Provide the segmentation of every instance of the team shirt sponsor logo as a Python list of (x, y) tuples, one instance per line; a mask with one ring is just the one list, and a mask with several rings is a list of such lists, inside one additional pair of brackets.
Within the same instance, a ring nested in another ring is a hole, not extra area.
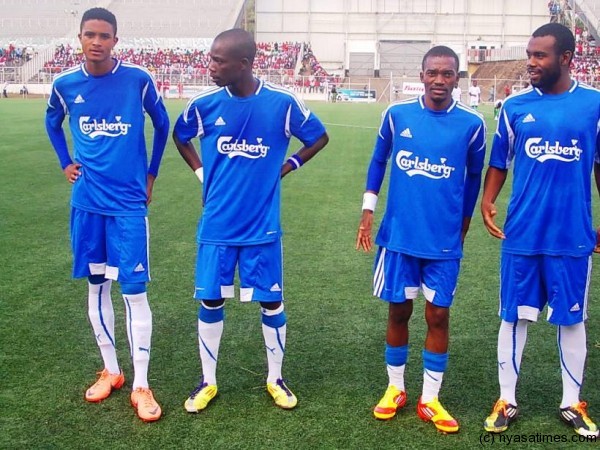
[(105, 119), (98, 120), (96, 119), (90, 120), (91, 116), (81, 116), (79, 119), (79, 127), (82, 134), (87, 135), (92, 138), (95, 138), (99, 136), (116, 137), (123, 135), (127, 135), (129, 129), (132, 125), (121, 121), (121, 116), (115, 116), (115, 122), (110, 122)]
[(527, 140), (525, 144), (525, 153), (531, 158), (543, 163), (548, 160), (556, 160), (566, 162), (570, 162), (579, 161), (583, 150), (577, 146), (579, 140), (573, 139), (571, 141), (571, 145), (562, 145), (558, 140), (551, 144), (548, 140), (542, 143), (543, 139), (539, 137), (532, 137)]
[(234, 140), (234, 138), (230, 136), (220, 136), (217, 142), (217, 149), (219, 153), (226, 155), (230, 158), (233, 158), (239, 156), (251, 159), (255, 159), (263, 157), (266, 157), (270, 147), (263, 144), (263, 138), (256, 138), (256, 144), (247, 143), (249, 142), (245, 139), (240, 140)]
[(396, 157), (396, 163), (399, 168), (407, 173), (411, 177), (417, 175), (419, 175), (434, 179), (441, 179), (450, 177), (455, 168), (446, 164), (447, 158), (440, 158), (440, 163), (432, 163), (428, 158), (422, 159), (418, 156), (413, 156), (413, 152), (405, 150), (400, 150)]

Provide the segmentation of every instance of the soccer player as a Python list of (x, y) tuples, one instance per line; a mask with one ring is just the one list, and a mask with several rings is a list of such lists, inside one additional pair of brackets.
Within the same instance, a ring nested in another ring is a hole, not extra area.
[(389, 303), (385, 356), (389, 381), (386, 392), (374, 409), (375, 418), (390, 420), (407, 401), (404, 380), (404, 372), (408, 357), (408, 325), (413, 309), (413, 301), (421, 290), (426, 300), (425, 315), (427, 330), (423, 353), (423, 390), (417, 405), (417, 413), (422, 420), (432, 422), (439, 431), (453, 433), (459, 431), (459, 424), (441, 405), (438, 396), (448, 359), (449, 313), (457, 283), (462, 247), (475, 206), (480, 186), (485, 152), (486, 126), (480, 114), (451, 98), (452, 89), (458, 84), (459, 59), (455, 52), (446, 46), (437, 46), (430, 49), (423, 58), (421, 77), (426, 92), (422, 96), (393, 104), (384, 112), (368, 173), (356, 245), (356, 249), (371, 250), (373, 216), (388, 160), (392, 161), (386, 210), (376, 238), (379, 247), (374, 266), (374, 295)]
[[(168, 136), (169, 119), (153, 79), (146, 69), (111, 58), (111, 51), (118, 41), (116, 17), (104, 8), (91, 8), (84, 13), (81, 21), (79, 38), (85, 58), (83, 63), (58, 75), (54, 81), (46, 115), (47, 132), (68, 181), (73, 184), (71, 206), (71, 237), (74, 260), (73, 277), (88, 279), (88, 314), (104, 363), (99, 379), (85, 392), (85, 400), (92, 402), (102, 401), (124, 384), (124, 376), (118, 364), (115, 346), (114, 316), (110, 290), (112, 281), (119, 281), (125, 303), (127, 330), (135, 374), (131, 402), (142, 421), (154, 421), (160, 418), (161, 410), (149, 388), (147, 376), (151, 346), (152, 318), (145, 286), (149, 279), (147, 206), (151, 200), (153, 187)], [(145, 111), (151, 117), (154, 130), (154, 141), (149, 168), (144, 135)], [(73, 160), (70, 155), (62, 125), (67, 114), (73, 141)]]
[[(231, 29), (220, 34), (213, 40), (209, 73), (216, 86), (191, 99), (177, 121), (173, 133), (175, 143), (183, 158), (203, 183), (203, 211), (197, 234), (198, 248), (194, 297), (199, 300), (198, 325), (199, 346), (203, 377), (185, 402), (185, 410), (193, 413), (204, 410), (217, 393), (216, 367), (224, 320), (224, 299), (234, 297), (234, 270), (238, 266), (241, 302), (259, 302), (261, 306), (262, 326), (268, 363), (267, 390), (278, 407), (289, 409), (296, 407), (297, 399), (281, 378), (286, 339), (286, 316), (283, 305), (282, 234), (280, 223), (280, 179), (300, 167), (319, 152), (329, 141), (324, 126), (290, 91), (253, 77), (252, 67), (257, 47), (251, 35), (242, 29)], [(303, 142), (303, 147), (284, 162), (291, 135)], [(200, 137), (202, 162), (192, 141)]]
[[(598, 428), (588, 416), (585, 403), (579, 398), (586, 357), (586, 337), (587, 299), (591, 268), (591, 257), (596, 241), (591, 214), (591, 172), (599, 151), (598, 131), (600, 124), (600, 91), (570, 79), (569, 70), (575, 47), (574, 37), (568, 28), (556, 23), (542, 25), (534, 32), (527, 46), (527, 66), (531, 87), (507, 98), (503, 103), (485, 181), (481, 207), (484, 222), (490, 234), (502, 240), (500, 306), (499, 314), (501, 318), (497, 352), (500, 395), (484, 425), (486, 432), (504, 432), (518, 415), (516, 389), (522, 356), (527, 337), (528, 322), (536, 322), (540, 311), (547, 305), (547, 320), (557, 327), (557, 339), (562, 375), (563, 392), (559, 412), (559, 417), (583, 436), (599, 436)], [(512, 163), (514, 170), (511, 196), (503, 232), (494, 222), (497, 211), (494, 203), (507, 177), (507, 171)], [(594, 167), (600, 175), (600, 165)]]
[(462, 95), (462, 90), (458, 84), (457, 85), (452, 91), (451, 95), (453, 100), (460, 103)]
[(473, 85), (469, 86), (468, 92), (470, 101), (470, 105), (472, 108), (477, 110), (480, 102), (481, 92), (481, 90), (478, 84), (477, 80), (472, 80), (472, 84)]

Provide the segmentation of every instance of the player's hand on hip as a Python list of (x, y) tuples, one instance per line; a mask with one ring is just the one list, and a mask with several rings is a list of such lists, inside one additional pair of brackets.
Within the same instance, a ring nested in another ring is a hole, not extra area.
[(146, 204), (148, 205), (151, 203), (152, 199), (152, 195), (155, 178), (152, 174), (148, 174), (147, 179), (147, 200)]
[(595, 254), (596, 253), (600, 253), (600, 226), (596, 231), (596, 244), (593, 250)]
[(79, 163), (73, 163), (69, 165), (63, 170), (63, 171), (67, 180), (72, 184), (75, 183), (82, 173), (80, 169), (83, 166)]
[(361, 249), (368, 253), (373, 247), (372, 236), (373, 212), (369, 210), (364, 210), (359, 224), (355, 249), (359, 251)]
[(482, 203), (481, 208), (484, 224), (491, 235), (499, 239), (505, 239), (505, 236), (502, 230), (496, 225), (494, 220), (497, 213), (497, 209), (493, 203)]

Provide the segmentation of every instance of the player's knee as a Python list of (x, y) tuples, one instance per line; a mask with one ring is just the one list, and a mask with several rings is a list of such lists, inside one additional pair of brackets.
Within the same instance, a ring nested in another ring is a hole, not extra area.
[(221, 300), (220, 305), (212, 307), (207, 305), (207, 301), (202, 301), (198, 313), (198, 318), (201, 322), (208, 323), (215, 323), (220, 322), (224, 320), (224, 302)]
[(261, 310), (261, 315), (262, 323), (267, 326), (273, 328), (277, 328), (281, 327), (286, 324), (287, 318), (285, 313), (283, 304), (279, 301), (280, 307), (273, 309), (267, 309), (263, 307)]
[(142, 294), (140, 293), (146, 292), (146, 284), (144, 283), (122, 283), (121, 286), (122, 293), (125, 295), (131, 295)]
[(402, 325), (407, 324), (412, 314), (412, 300), (407, 300), (406, 302), (400, 303), (390, 303), (389, 312), (389, 322), (393, 325)]
[(224, 304), (224, 299), (220, 299), (218, 300), (201, 300), (201, 305), (203, 305), (208, 308), (219, 308), (223, 306)]
[(92, 275), (88, 276), (88, 281), (90, 284), (97, 285), (101, 284), (107, 281), (107, 279), (103, 276), (105, 275)]
[(428, 304), (425, 315), (427, 324), (430, 329), (436, 329), (447, 330), (449, 325), (449, 308), (439, 307), (432, 304)]
[(267, 310), (276, 310), (282, 307), (283, 303), (280, 301), (277, 301), (273, 302), (260, 302), (261, 307)]

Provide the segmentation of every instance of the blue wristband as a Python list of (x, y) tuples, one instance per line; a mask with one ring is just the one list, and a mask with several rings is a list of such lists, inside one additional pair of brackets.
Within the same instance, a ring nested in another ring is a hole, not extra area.
[(286, 162), (287, 162), (292, 166), (292, 170), (296, 170), (300, 168), (304, 163), (300, 157), (296, 154), (294, 154), (290, 156)]

